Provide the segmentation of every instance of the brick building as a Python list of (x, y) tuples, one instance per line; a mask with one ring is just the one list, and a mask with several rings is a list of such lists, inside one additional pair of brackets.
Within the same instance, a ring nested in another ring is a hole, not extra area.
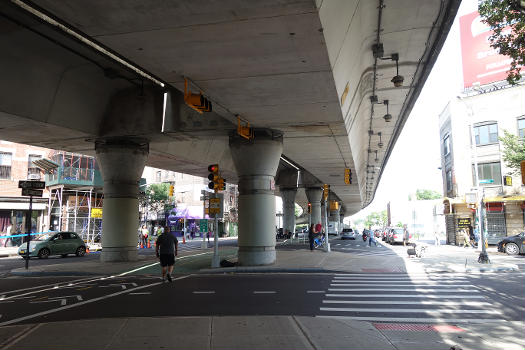
[[(29, 207), (29, 197), (21, 197), (21, 189), (17, 187), (20, 180), (43, 180), (43, 176), (40, 170), (33, 165), (32, 161), (46, 157), (50, 151), (49, 149), (31, 146), (4, 141), (0, 141), (0, 236), (5, 236), (8, 229), (12, 229), (10, 233), (24, 233), (26, 230), (26, 218)], [(47, 221), (47, 210), (49, 194), (46, 188), (43, 192), (43, 198), (33, 198), (31, 231), (36, 232), (44, 231)], [(0, 239), (1, 243), (5, 242), (5, 239)]]

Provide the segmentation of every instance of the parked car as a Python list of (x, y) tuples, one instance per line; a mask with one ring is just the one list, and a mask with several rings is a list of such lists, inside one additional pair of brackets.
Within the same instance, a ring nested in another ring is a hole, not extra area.
[(390, 232), (389, 237), (387, 242), (391, 244), (394, 244), (398, 242), (403, 242), (403, 236), (404, 232), (403, 228), (394, 228), (390, 230)]
[(356, 234), (353, 229), (349, 228), (344, 228), (342, 232), (341, 237), (342, 240), (348, 239), (355, 240), (356, 238)]
[[(29, 250), (29, 257), (37, 257), (44, 259), (52, 255), (60, 255), (65, 258), (69, 254), (74, 254), (78, 256), (85, 256), (86, 248), (84, 241), (74, 232), (58, 232), (53, 234), (44, 234), (36, 236), (30, 241)], [(26, 257), (27, 243), (23, 243), (18, 250), (18, 254), (24, 258)]]
[(507, 253), (509, 255), (515, 255), (525, 253), (525, 232), (520, 233), (520, 234), (508, 237), (505, 238), (498, 243), (498, 251)]

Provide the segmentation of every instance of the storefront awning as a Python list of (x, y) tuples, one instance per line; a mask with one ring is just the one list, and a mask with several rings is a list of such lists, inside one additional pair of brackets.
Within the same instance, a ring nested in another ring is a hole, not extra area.
[(517, 196), (512, 196), (504, 197), (500, 196), (494, 197), (485, 197), (484, 200), (485, 203), (496, 202), (500, 202), (519, 201), (525, 201), (525, 195), (515, 195)]

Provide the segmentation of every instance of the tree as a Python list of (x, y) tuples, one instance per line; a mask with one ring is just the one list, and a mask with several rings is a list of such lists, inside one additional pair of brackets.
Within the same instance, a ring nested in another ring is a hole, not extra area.
[(416, 192), (416, 199), (419, 200), (428, 200), (439, 199), (443, 196), (437, 192), (433, 190), (421, 189), (417, 189)]
[(502, 143), (504, 147), (502, 157), (507, 167), (513, 170), (510, 172), (515, 175), (521, 171), (520, 165), (521, 161), (525, 160), (525, 138), (520, 138), (516, 135), (510, 133), (506, 130), (504, 130), (504, 136), (499, 138)]
[(294, 210), (295, 214), (294, 212), (296, 218), (300, 217), (303, 213), (303, 210), (301, 206), (296, 203), (295, 204)]
[(173, 207), (170, 202), (169, 197), (169, 189), (170, 185), (166, 183), (160, 183), (158, 184), (152, 184), (147, 187), (144, 195), (140, 198), (141, 206), (155, 212), (164, 211), (170, 210)]
[(519, 4), (520, 0), (481, 0), (478, 5), (478, 9), (484, 23), (488, 24), (493, 31), (493, 33), (489, 38), (492, 47), (499, 50), (500, 54), (508, 56), (512, 59), (511, 67), (508, 73), (507, 80), (510, 84), (514, 85), (518, 83), (522, 76), (520, 72), (522, 67), (525, 63), (525, 14), (520, 9)]
[(384, 211), (378, 212), (371, 212), (365, 219), (364, 223), (367, 228), (375, 226), (386, 226), (387, 222), (387, 214), (385, 209)]

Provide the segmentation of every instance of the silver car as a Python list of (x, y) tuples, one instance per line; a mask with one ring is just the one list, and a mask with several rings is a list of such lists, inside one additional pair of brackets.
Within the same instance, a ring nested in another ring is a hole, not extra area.
[(341, 234), (341, 239), (348, 239), (355, 240), (356, 238), (356, 234), (353, 229), (349, 228), (351, 229), (343, 229), (342, 233)]

